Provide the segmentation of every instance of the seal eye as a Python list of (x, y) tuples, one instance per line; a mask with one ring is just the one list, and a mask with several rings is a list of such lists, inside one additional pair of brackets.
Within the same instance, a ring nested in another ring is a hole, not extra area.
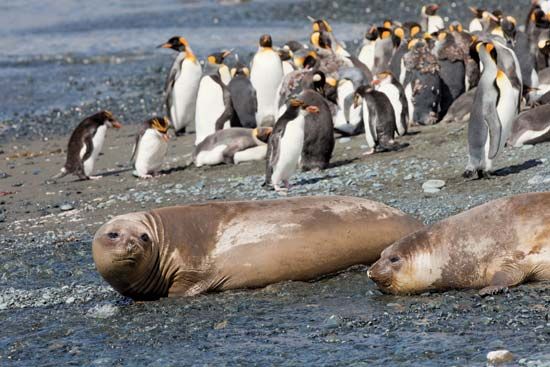
[(400, 258), (396, 256), (392, 257), (390, 259), (391, 264), (392, 263), (396, 263), (400, 261)]
[(120, 235), (116, 232), (109, 232), (107, 235), (109, 239), (113, 239), (113, 240), (118, 238), (119, 236)]
[(148, 242), (149, 240), (149, 236), (145, 233), (141, 235), (140, 238), (143, 242)]

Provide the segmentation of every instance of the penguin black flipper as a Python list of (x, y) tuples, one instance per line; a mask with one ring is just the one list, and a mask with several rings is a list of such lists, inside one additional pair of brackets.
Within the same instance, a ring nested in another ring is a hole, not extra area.
[(215, 131), (222, 130), (226, 121), (231, 121), (235, 113), (231, 100), (231, 96), (229, 91), (226, 85), (222, 81), (220, 75), (211, 76), (212, 80), (218, 84), (222, 90), (223, 100), (224, 105), (225, 109), (221, 116), (216, 120), (215, 125)]
[(287, 124), (283, 125), (275, 126), (272, 134), (269, 139), (268, 143), (268, 147), (266, 165), (266, 176), (264, 184), (261, 186), (268, 187), (271, 183), (271, 177), (273, 173), (273, 168), (272, 163), (278, 161), (280, 153), (280, 141), (284, 133)]
[(93, 136), (89, 135), (86, 135), (84, 139), (85, 148), (86, 148), (85, 152), (82, 158), (81, 157), (81, 162), (83, 162), (87, 160), (91, 155), (93, 151), (94, 147), (93, 142)]
[(165, 94), (165, 100), (166, 110), (168, 114), (171, 110), (172, 104), (172, 100), (171, 96), (172, 92), (175, 82), (178, 78), (181, 70), (181, 65), (177, 65), (182, 63), (183, 59), (179, 60), (179, 57), (177, 57), (172, 66), (168, 75), (166, 79), (164, 88)]
[(130, 164), (134, 161), (136, 153), (138, 149), (138, 146), (146, 130), (146, 128), (142, 128), (138, 134), (136, 136), (132, 152), (130, 160)]
[(494, 159), (498, 153), (500, 149), (501, 140), (502, 136), (502, 126), (496, 108), (489, 110), (489, 116), (484, 117), (484, 123), (488, 126), (488, 130), (490, 142), (489, 153), (489, 158)]

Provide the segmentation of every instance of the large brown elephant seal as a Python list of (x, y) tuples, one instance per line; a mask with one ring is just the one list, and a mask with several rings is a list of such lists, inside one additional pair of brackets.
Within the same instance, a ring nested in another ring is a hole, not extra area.
[(166, 296), (190, 296), (209, 291), (259, 287), (285, 280), (309, 280), (345, 269), (355, 264), (370, 264), (378, 259), (383, 249), (398, 239), (422, 227), (421, 223), (400, 211), (379, 203), (359, 198), (330, 196), (326, 197), (309, 197), (264, 201), (236, 202), (218, 202), (164, 208), (118, 216), (103, 225), (96, 233), (93, 243), (93, 256), (97, 269), (106, 281), (122, 294), (137, 300), (151, 300)]
[(395, 294), (419, 293), (432, 290), (467, 289), (481, 289), (480, 295), (493, 294), (526, 281), (550, 280), (550, 192), (527, 194), (496, 200), (456, 215), (405, 237), (383, 251), (381, 257), (368, 271), (369, 277), (374, 280), (383, 292)]

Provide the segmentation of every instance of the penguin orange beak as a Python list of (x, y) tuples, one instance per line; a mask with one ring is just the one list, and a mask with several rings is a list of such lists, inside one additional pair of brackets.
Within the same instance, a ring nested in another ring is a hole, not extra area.
[(165, 44), (162, 44), (156, 47), (159, 48), (171, 48), (172, 46), (172, 45), (168, 43), (163, 43)]
[(373, 79), (372, 81), (372, 85), (379, 85), (381, 82), (381, 80), (379, 79)]
[(166, 133), (164, 134), (163, 134), (162, 138), (165, 142), (169, 142), (170, 138), (170, 136)]
[(118, 129), (122, 128), (122, 124), (119, 122), (115, 120), (116, 121), (112, 121), (112, 123), (111, 123), (114, 128)]

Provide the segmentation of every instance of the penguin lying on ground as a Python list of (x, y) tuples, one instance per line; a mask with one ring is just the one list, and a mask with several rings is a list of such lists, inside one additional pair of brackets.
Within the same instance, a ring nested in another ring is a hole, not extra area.
[(448, 110), (447, 113), (442, 120), (442, 122), (447, 123), (451, 123), (456, 122), (463, 123), (468, 121), (471, 113), (475, 95), (477, 88), (476, 87), (463, 94), (455, 100)]
[(166, 109), (177, 135), (183, 134), (185, 132), (194, 132), (194, 124), (196, 103), (199, 84), (202, 74), (202, 69), (197, 59), (185, 38), (176, 36), (171, 38), (167, 43), (158, 46), (162, 48), (169, 48), (179, 52), (171, 67), (165, 83), (165, 97)]
[(150, 178), (157, 175), (166, 155), (169, 139), (168, 130), (170, 123), (167, 117), (154, 117), (144, 122), (143, 127), (137, 135), (130, 161), (134, 161), (135, 175), (141, 178)]
[(508, 143), (515, 147), (520, 147), (525, 144), (535, 144), (550, 141), (550, 119), (547, 117), (550, 116), (550, 105), (546, 104), (524, 112), (517, 117), (513, 124), (512, 131)]
[(272, 184), (275, 190), (279, 193), (283, 195), (290, 189), (289, 180), (292, 174), (296, 171), (302, 152), (304, 141), (305, 117), (310, 113), (318, 113), (320, 109), (316, 106), (308, 105), (301, 99), (291, 99), (285, 113), (278, 120), (269, 139), (268, 145), (266, 171), (266, 180), (262, 186), (268, 186)]
[(101, 111), (83, 120), (75, 129), (69, 138), (66, 162), (60, 173), (51, 179), (57, 179), (72, 173), (82, 180), (96, 179), (100, 176), (90, 176), (94, 168), (95, 162), (101, 152), (104, 142), (107, 128), (121, 128), (122, 125), (114, 118), (111, 112), (107, 111)]
[(240, 128), (231, 128), (217, 131), (206, 138), (196, 147), (193, 153), (193, 162), (198, 167), (205, 165), (215, 165), (223, 163), (232, 164), (253, 160), (261, 160), (265, 158), (267, 149), (267, 141), (273, 128), (265, 127), (256, 129)]

